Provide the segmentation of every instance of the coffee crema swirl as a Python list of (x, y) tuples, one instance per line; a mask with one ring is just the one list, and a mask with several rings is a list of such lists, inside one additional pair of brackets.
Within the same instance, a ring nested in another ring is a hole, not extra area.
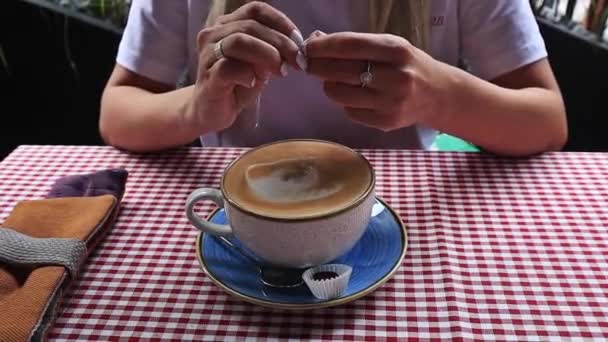
[(364, 158), (355, 152), (340, 145), (318, 141), (289, 141), (281, 143), (267, 145), (246, 154), (228, 169), (224, 177), (224, 189), (226, 196), (242, 209), (264, 216), (283, 219), (297, 219), (320, 216), (344, 209), (363, 196), (371, 186), (373, 179), (371, 168)]

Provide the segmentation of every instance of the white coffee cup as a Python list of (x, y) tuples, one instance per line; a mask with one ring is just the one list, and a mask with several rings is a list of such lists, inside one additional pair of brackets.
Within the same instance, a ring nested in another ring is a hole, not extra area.
[[(200, 231), (217, 236), (235, 236), (250, 250), (263, 260), (270, 264), (283, 267), (302, 268), (320, 265), (331, 261), (350, 250), (361, 238), (369, 222), (373, 205), (375, 201), (375, 177), (371, 165), (364, 157), (357, 153), (369, 168), (370, 176), (367, 184), (363, 187), (364, 191), (346, 206), (337, 210), (303, 218), (278, 218), (260, 214), (238, 203), (226, 192), (225, 177), (230, 169), (248, 154), (271, 145), (283, 144), (306, 143), (332, 144), (356, 153), (346, 147), (328, 142), (309, 140), (289, 140), (262, 146), (249, 151), (231, 163), (223, 173), (221, 190), (206, 188), (195, 190), (186, 200), (186, 214), (190, 222)], [(193, 210), (197, 202), (211, 200), (218, 206), (225, 209), (229, 225), (214, 224), (199, 217)]]

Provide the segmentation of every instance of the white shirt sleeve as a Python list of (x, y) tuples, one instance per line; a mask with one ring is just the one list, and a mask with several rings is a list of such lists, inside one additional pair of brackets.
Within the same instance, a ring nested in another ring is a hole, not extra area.
[(486, 80), (490, 80), (546, 57), (547, 55), (546, 47), (528, 0), (460, 0), (459, 14), (461, 45), (461, 55), (472, 73)]
[(186, 69), (188, 58), (188, 48), (187, 44), (188, 34), (188, 2), (184, 0), (133, 0), (131, 7), (127, 24), (119, 48), (116, 60), (118, 64), (131, 71), (154, 80), (170, 85), (175, 85)]

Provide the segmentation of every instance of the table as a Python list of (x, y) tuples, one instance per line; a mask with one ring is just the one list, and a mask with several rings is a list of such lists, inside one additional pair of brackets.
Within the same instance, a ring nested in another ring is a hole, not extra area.
[(554, 153), (528, 159), (500, 159), (482, 154), (383, 150), (362, 150), (375, 167), (378, 180), (377, 193), (397, 211), (409, 227), (409, 249), (401, 267), (394, 278), (369, 296), (343, 306), (312, 311), (289, 312), (258, 307), (230, 298), (204, 275), (196, 261), (194, 244), (197, 233), (187, 222), (182, 205), (190, 191), (202, 186), (218, 186), (222, 169), (244, 149), (188, 148), (162, 154), (139, 155), (124, 153), (108, 147), (21, 146), (0, 163), (0, 219), (4, 219), (19, 200), (41, 198), (57, 177), (115, 167), (125, 167), (131, 174), (118, 223), (90, 258), (84, 271), (64, 299), (63, 310), (49, 335), (52, 340), (115, 340), (131, 338), (170, 340), (243, 340), (251, 337), (353, 340), (440, 338), (494, 340), (608, 339), (608, 154), (574, 153)]

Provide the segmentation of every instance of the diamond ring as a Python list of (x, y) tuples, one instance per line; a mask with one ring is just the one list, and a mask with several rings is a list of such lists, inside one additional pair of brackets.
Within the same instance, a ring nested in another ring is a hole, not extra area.
[(361, 88), (365, 88), (373, 81), (372, 66), (371, 62), (367, 62), (367, 66), (366, 71), (363, 72), (360, 76)]

